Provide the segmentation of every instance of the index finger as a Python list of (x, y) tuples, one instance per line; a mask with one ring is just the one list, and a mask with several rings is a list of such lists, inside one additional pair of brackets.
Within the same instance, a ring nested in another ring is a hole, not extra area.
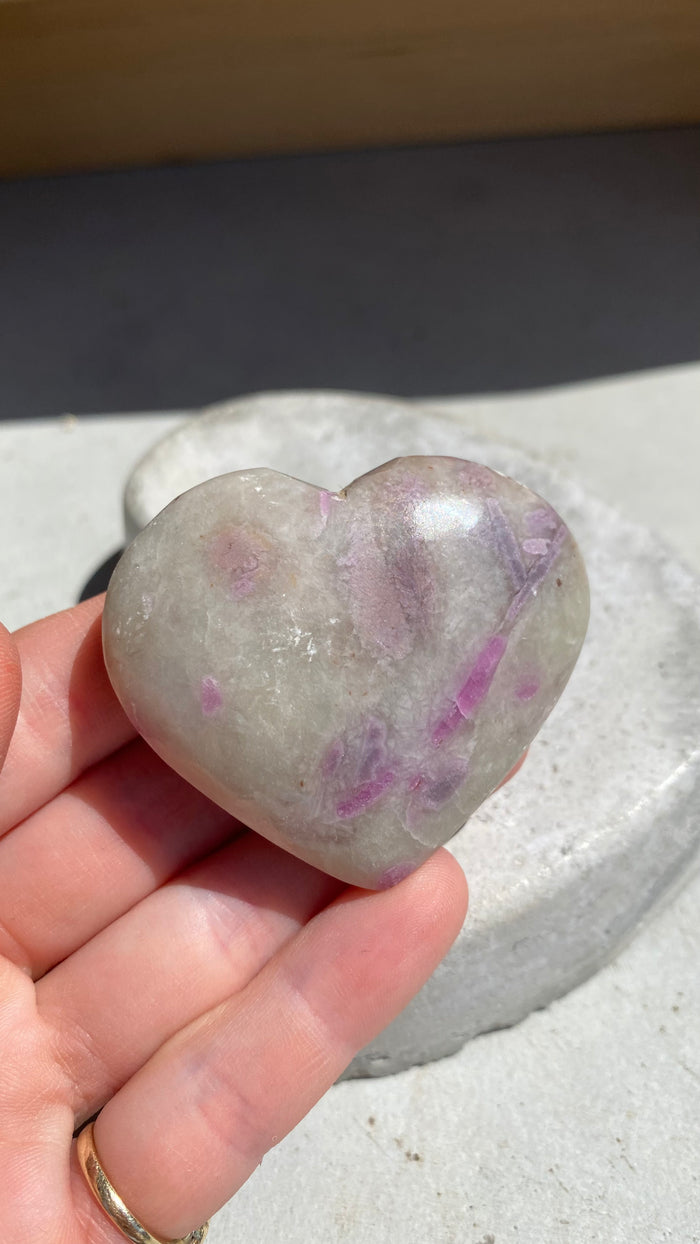
[(113, 691), (104, 665), (101, 637), (103, 595), (19, 629), (13, 636), (20, 656), (22, 672), (22, 692), (17, 723), (0, 777), (0, 836), (51, 799), (88, 768), (126, 743), (135, 733)]

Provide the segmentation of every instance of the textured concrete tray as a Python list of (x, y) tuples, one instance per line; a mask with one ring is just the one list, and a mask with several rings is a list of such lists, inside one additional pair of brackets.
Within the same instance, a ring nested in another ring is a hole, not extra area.
[(522, 480), (553, 503), (573, 529), (587, 560), (592, 590), (591, 627), (581, 660), (567, 691), (535, 743), (521, 775), (483, 807), (450, 843), (470, 879), (471, 913), (453, 950), (409, 1009), (353, 1062), (348, 1075), (380, 1075), (453, 1052), (473, 1034), (513, 1023), (575, 985), (613, 956), (653, 907), (690, 874), (700, 839), (700, 586), (654, 536), (524, 454), (468, 435), (460, 426), (425, 410), (384, 399), (338, 394), (267, 394), (220, 405), (179, 427), (146, 455), (129, 480), (125, 496), (127, 527), (132, 534), (177, 493), (207, 477), (229, 470), (266, 465), (336, 489), (371, 467), (401, 453), (445, 453), (475, 459)]

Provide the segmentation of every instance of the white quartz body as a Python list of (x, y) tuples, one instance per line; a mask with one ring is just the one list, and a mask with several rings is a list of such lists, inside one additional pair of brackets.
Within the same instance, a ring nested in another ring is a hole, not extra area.
[(457, 831), (510, 770), (553, 707), (567, 682), (585, 635), (589, 606), (586, 573), (575, 540), (552, 507), (524, 486), (483, 466), (450, 457), (406, 457), (386, 463), (335, 494), (268, 469), (239, 471), (207, 481), (171, 502), (133, 541), (114, 572), (104, 611), (104, 648), (109, 675), (128, 714), (151, 746), (189, 781), (248, 825), (304, 859), (350, 883), (379, 889), (398, 881)]

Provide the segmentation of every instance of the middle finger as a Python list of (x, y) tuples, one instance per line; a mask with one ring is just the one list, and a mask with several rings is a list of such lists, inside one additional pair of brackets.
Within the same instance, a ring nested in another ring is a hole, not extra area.
[(94, 767), (0, 840), (0, 952), (37, 978), (73, 952), (163, 882), (231, 836), (244, 832), (242, 825), (177, 775), (141, 740), (136, 740)]
[(151, 895), (46, 975), (36, 987), (39, 1012), (56, 1034), (58, 1060), (68, 1073), (71, 1104), (78, 1121), (90, 1116), (174, 1033), (246, 985), (287, 939), (343, 889), (343, 884), (292, 856), (257, 835), (251, 833), (220, 849)]

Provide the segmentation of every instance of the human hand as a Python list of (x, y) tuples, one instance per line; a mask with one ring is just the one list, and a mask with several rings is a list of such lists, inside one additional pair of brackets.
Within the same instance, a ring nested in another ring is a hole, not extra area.
[(236, 1192), (268, 1150), (299, 1121), (360, 1049), (402, 1009), (440, 961), (461, 926), (467, 906), (466, 882), (456, 862), (443, 849), (395, 888), (378, 894), (347, 887), (251, 833), (179, 778), (137, 737), (111, 690), (101, 657), (101, 597), (9, 635), (0, 627), (0, 766), (0, 872), (0, 1213), (5, 1237), (19, 1244), (123, 1244), (123, 1237), (95, 1202), (78, 1167), (72, 1133), (96, 1112), (95, 1144), (110, 1179), (133, 1214), (159, 1236), (178, 1238), (196, 1227)]

